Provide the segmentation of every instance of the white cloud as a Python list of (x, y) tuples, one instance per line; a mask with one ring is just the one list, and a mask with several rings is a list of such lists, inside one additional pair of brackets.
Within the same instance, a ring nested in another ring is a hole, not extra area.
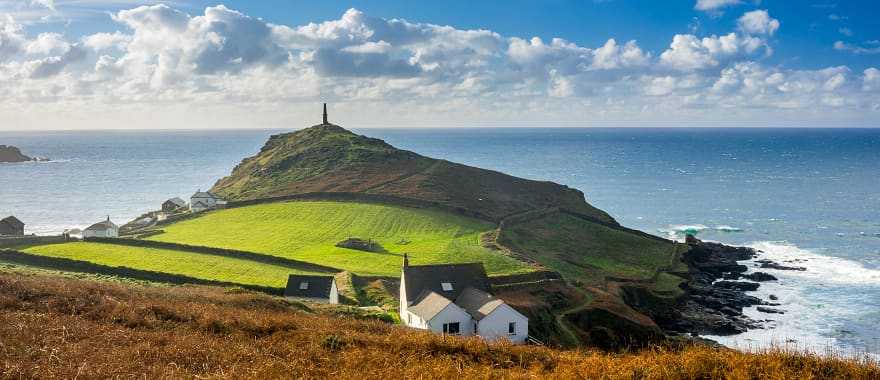
[(779, 21), (769, 16), (768, 10), (754, 10), (746, 13), (738, 19), (738, 28), (745, 33), (772, 35), (777, 31), (780, 25)]
[(868, 42), (867, 46), (863, 46), (851, 44), (846, 43), (842, 41), (836, 41), (833, 45), (834, 49), (841, 51), (849, 51), (856, 54), (864, 54), (869, 55), (876, 54), (880, 54), (880, 46), (872, 41)]
[(123, 49), (132, 41), (132, 36), (117, 31), (113, 33), (105, 33), (103, 32), (97, 33), (83, 37), (82, 41), (85, 46), (95, 51), (101, 51), (111, 49)]
[(61, 34), (55, 33), (42, 33), (34, 40), (28, 43), (25, 49), (27, 54), (36, 55), (42, 54), (43, 55), (59, 55), (65, 53), (70, 49), (70, 45)]
[(697, 0), (694, 9), (702, 11), (717, 11), (723, 8), (730, 6), (738, 5), (743, 2), (740, 0)]
[(22, 26), (15, 21), (10, 15), (5, 15), (5, 17), (0, 16), (0, 61), (4, 60), (20, 52), (23, 48), (25, 38), (23, 34)]
[(751, 56), (761, 51), (769, 55), (771, 51), (764, 40), (756, 37), (740, 35), (732, 32), (726, 35), (706, 37), (701, 39), (689, 34), (680, 34), (674, 36), (669, 48), (660, 55), (660, 62), (667, 67), (682, 71), (687, 71), (718, 67), (724, 62), (733, 59)]
[(863, 80), (862, 89), (864, 91), (880, 91), (880, 71), (876, 68), (872, 67), (864, 70), (863, 75), (862, 82)]
[[(862, 115), (880, 102), (880, 72), (872, 68), (854, 77), (846, 66), (817, 70), (786, 70), (761, 64), (761, 58), (772, 53), (770, 37), (780, 26), (767, 14), (749, 12), (740, 19), (739, 31), (720, 35), (675, 34), (668, 48), (654, 53), (641, 48), (637, 42), (610, 38), (597, 46), (585, 46), (560, 38), (545, 39), (503, 35), (484, 29), (465, 30), (447, 26), (372, 17), (352, 8), (335, 20), (299, 25), (275, 25), (222, 6), (204, 8), (203, 13), (191, 15), (165, 4), (124, 10), (113, 15), (117, 27), (69, 41), (61, 33), (30, 34), (10, 17), (0, 19), (0, 116), (41, 114), (43, 121), (32, 118), (34, 124), (45, 124), (51, 112), (88, 118), (116, 118), (137, 127), (137, 114), (154, 123), (158, 117), (168, 117), (166, 127), (191, 127), (203, 117), (225, 126), (287, 126), (302, 122), (301, 116), (314, 113), (305, 108), (321, 98), (349, 108), (340, 114), (362, 123), (417, 122), (431, 118), (466, 123), (482, 120), (523, 122), (621, 120), (710, 120), (718, 118), (771, 120), (782, 117)], [(179, 110), (171, 118), (170, 103)], [(40, 113), (28, 107), (40, 103)]]
[(852, 36), (854, 35), (853, 31), (849, 28), (845, 27), (842, 27), (838, 29), (839, 33), (846, 36)]

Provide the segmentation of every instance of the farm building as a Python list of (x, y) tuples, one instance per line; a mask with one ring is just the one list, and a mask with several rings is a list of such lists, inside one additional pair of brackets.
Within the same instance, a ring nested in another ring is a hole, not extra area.
[(338, 290), (334, 276), (304, 275), (290, 275), (288, 281), (284, 294), (285, 298), (290, 298), (330, 304), (338, 304)]
[(182, 199), (177, 197), (166, 200), (162, 205), (162, 211), (168, 212), (172, 212), (176, 211), (180, 209), (184, 209), (188, 206), (186, 202)]
[(525, 342), (528, 337), (528, 319), (501, 300), (491, 295), (491, 286), (482, 263), (410, 266), (405, 255), (400, 288), (400, 313), (401, 321), (408, 326), (444, 334), (467, 336), (476, 335), (488, 340), (506, 339), (518, 344)]
[(201, 192), (200, 190), (190, 197), (190, 210), (193, 212), (199, 212), (225, 206), (227, 202), (220, 197), (209, 192)]
[(118, 226), (112, 222), (108, 216), (106, 220), (92, 225), (83, 230), (82, 233), (83, 238), (97, 237), (100, 238), (114, 238), (118, 237)]
[(25, 224), (14, 216), (8, 216), (0, 221), (0, 235), (4, 235), (23, 236)]

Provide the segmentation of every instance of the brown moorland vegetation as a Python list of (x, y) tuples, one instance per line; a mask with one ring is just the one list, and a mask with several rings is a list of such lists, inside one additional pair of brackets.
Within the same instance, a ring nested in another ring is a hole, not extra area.
[(530, 378), (534, 377), (632, 379), (757, 379), (810, 378), (880, 379), (880, 367), (872, 362), (779, 351), (754, 354), (697, 345), (679, 350), (654, 349), (635, 353), (612, 354), (593, 351), (566, 351), (543, 347), (487, 344), (479, 340), (436, 336), (377, 321), (331, 316), (275, 297), (214, 287), (162, 287), (100, 282), (47, 276), (0, 274), (0, 378), (329, 378)]

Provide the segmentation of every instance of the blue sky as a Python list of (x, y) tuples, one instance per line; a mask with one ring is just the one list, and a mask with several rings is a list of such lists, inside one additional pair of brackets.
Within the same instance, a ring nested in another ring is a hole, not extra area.
[(252, 1), (0, 0), (0, 49), (0, 80), (8, 87), (0, 92), (0, 117), (12, 121), (1, 129), (146, 127), (145, 115), (161, 120), (163, 127), (270, 127), (296, 125), (319, 101), (331, 101), (343, 112), (342, 120), (359, 126), (424, 124), (429, 126), (522, 125), (628, 125), (874, 126), (880, 117), (880, 1), (681, 0), (671, 1), (406, 1)]

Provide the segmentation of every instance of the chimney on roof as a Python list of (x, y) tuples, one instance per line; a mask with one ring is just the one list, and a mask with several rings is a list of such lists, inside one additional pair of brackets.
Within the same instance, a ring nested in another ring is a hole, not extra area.
[(327, 109), (327, 105), (325, 102), (323, 105), (323, 124), (325, 125), (329, 124), (328, 119)]
[(404, 256), (403, 267), (406, 268), (409, 266), (408, 254), (404, 253)]

